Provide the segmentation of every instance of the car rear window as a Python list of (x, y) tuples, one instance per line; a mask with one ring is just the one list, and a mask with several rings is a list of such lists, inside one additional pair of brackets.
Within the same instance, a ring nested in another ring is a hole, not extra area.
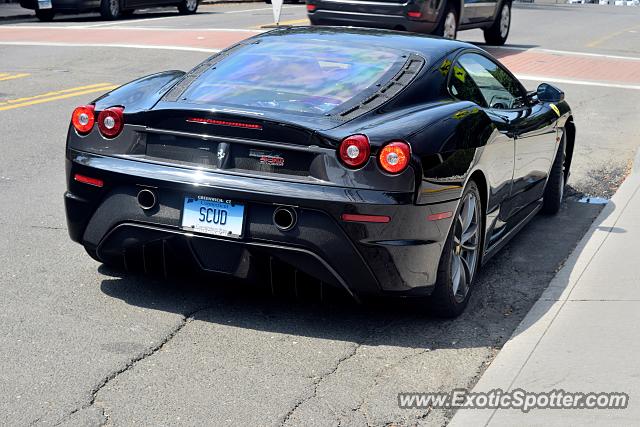
[(337, 45), (333, 46), (320, 42), (295, 43), (283, 41), (263, 41), (246, 46), (234, 52), (198, 77), (182, 96), (183, 100), (190, 103), (226, 105), (314, 114), (324, 114), (350, 100), (368, 88), (391, 78), (403, 62), (402, 52), (379, 48)]

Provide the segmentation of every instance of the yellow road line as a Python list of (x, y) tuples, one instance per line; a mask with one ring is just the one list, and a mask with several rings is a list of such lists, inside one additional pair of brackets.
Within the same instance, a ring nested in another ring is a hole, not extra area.
[(587, 47), (591, 47), (589, 48), (595, 47), (603, 43), (604, 42), (621, 35), (627, 32), (635, 30), (640, 28), (640, 24), (632, 27), (618, 31), (612, 33), (597, 39), (587, 44)]
[(50, 102), (58, 100), (65, 99), (73, 97), (97, 92), (105, 92), (114, 89), (118, 87), (118, 85), (114, 85), (110, 86), (106, 86), (74, 92), (64, 94), (50, 97), (47, 98), (35, 99), (26, 102), (10, 105), (0, 106), (0, 111), (4, 111), (28, 106)]
[(0, 106), (11, 104), (23, 103), (29, 101), (40, 98), (45, 98), (59, 95), (71, 92), (80, 91), (90, 89), (105, 88), (105, 91), (114, 85), (111, 83), (98, 83), (100, 84), (95, 84), (77, 87), (58, 91), (53, 91), (38, 95), (8, 100), (3, 102), (0, 102)]
[(3, 81), (16, 79), (30, 76), (30, 74), (28, 73), (22, 73), (11, 75), (6, 75), (6, 73), (2, 73), (4, 74), (0, 74), (0, 81)]

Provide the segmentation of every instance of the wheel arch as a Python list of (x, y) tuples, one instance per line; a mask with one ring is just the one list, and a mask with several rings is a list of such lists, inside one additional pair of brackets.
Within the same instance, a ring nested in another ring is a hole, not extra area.
[(565, 159), (565, 184), (570, 176), (570, 168), (575, 146), (576, 130), (573, 117), (571, 115), (567, 120), (564, 127), (566, 136)]
[(489, 188), (487, 179), (483, 171), (477, 168), (475, 171), (471, 173), (465, 186), (471, 181), (475, 182), (480, 194), (481, 204), (481, 212), (483, 224), (481, 228), (480, 243), (480, 249), (478, 265), (482, 265), (485, 252), (485, 245), (487, 230), (487, 211), (489, 192)]
[(468, 178), (467, 182), (474, 181), (478, 187), (480, 193), (482, 206), (482, 212), (485, 216), (486, 214), (488, 199), (488, 190), (489, 192), (488, 182), (483, 171), (477, 168)]

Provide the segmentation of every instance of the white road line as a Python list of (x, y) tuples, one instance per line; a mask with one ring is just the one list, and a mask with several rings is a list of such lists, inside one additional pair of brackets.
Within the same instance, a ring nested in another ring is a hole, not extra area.
[[(223, 12), (219, 12), (217, 13), (224, 14), (232, 14), (248, 12), (257, 11), (272, 11), (272, 7), (263, 7), (265, 8), (260, 8), (248, 9), (238, 10)], [(291, 9), (297, 7), (295, 6), (282, 6), (282, 9)]]
[(512, 50), (521, 51), (536, 52), (556, 54), (562, 55), (581, 56), (601, 58), (610, 59), (618, 59), (625, 60), (640, 61), (640, 57), (623, 56), (615, 55), (601, 54), (584, 52), (574, 51), (555, 50), (551, 49), (537, 48), (526, 48), (506, 46), (480, 46), (487, 50)]
[[(266, 32), (265, 30), (251, 29), (221, 28), (193, 28), (183, 29), (167, 27), (105, 27), (104, 30), (119, 30), (162, 31), (185, 32), (235, 32), (258, 33)], [(86, 30), (87, 27), (83, 26), (15, 26), (8, 25), (0, 27), (0, 29), (9, 27), (23, 29), (39, 29), (54, 30), (58, 29), (65, 30), (73, 29), (78, 30)]]
[[(82, 28), (93, 28), (119, 26), (127, 25), (130, 23), (141, 23), (162, 20), (179, 18), (183, 18), (186, 16), (177, 14), (178, 15), (173, 15), (160, 17), (150, 18), (142, 18), (125, 21), (110, 22), (95, 24), (76, 26)], [(269, 8), (262, 8), (246, 9), (222, 12), (213, 12), (213, 14), (230, 14), (250, 12), (256, 11), (260, 11), (273, 10), (270, 6)], [(287, 7), (283, 7), (282, 9), (291, 8), (291, 6)]]
[(170, 16), (159, 17), (153, 18), (146, 18), (136, 19), (128, 21), (122, 21), (102, 23), (97, 24), (81, 25), (75, 26), (73, 27), (86, 29), (87, 28), (94, 28), (116, 26), (131, 23), (148, 22), (167, 19), (183, 17), (183, 15), (172, 15)]
[(554, 83), (560, 83), (578, 85), (593, 86), (610, 88), (614, 88), (636, 90), (640, 90), (640, 85), (633, 85), (613, 83), (602, 82), (592, 81), (576, 80), (563, 78), (558, 78), (543, 76), (536, 76), (520, 74), (516, 74), (516, 78), (517, 77), (522, 80), (539, 81)]
[(221, 49), (198, 48), (194, 47), (182, 46), (158, 45), (147, 45), (125, 44), (93, 43), (75, 43), (53, 42), (4, 42), (0, 41), (0, 45), (27, 46), (41, 46), (64, 47), (95, 47), (118, 48), (152, 49), (165, 50), (191, 51), (198, 52), (215, 53), (220, 52)]

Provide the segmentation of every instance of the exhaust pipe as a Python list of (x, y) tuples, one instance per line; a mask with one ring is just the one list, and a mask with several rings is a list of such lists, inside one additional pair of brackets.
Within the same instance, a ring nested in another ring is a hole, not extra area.
[(296, 211), (292, 208), (288, 207), (279, 207), (274, 210), (273, 216), (273, 223), (279, 230), (284, 231), (288, 231), (294, 228), (297, 222), (297, 215)]
[(154, 208), (157, 204), (157, 200), (156, 196), (154, 192), (148, 189), (143, 189), (139, 191), (137, 197), (137, 201), (140, 207), (144, 210), (149, 210)]

